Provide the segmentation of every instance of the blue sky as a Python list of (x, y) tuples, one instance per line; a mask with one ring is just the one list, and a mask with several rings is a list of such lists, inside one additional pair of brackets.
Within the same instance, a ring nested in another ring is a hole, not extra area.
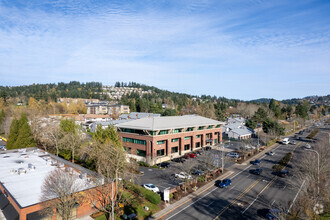
[(74, 80), (82, 82), (96, 81), (111, 86), (117, 81), (133, 81), (155, 86), (164, 89), (196, 95), (206, 94), (246, 100), (264, 97), (282, 99), (315, 95), (326, 95), (330, 93), (330, 1), (288, 0), (171, 0), (108, 1), (88, 0), (0, 0), (0, 85), (26, 85), (34, 83), (47, 83), (68, 82)]

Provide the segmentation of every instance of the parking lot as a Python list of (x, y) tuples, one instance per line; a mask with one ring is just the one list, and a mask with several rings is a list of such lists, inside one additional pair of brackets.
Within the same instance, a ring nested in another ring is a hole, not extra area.
[[(170, 167), (166, 168), (159, 169), (157, 168), (139, 167), (139, 171), (143, 172), (143, 174), (139, 175), (136, 181), (137, 184), (140, 185), (151, 183), (155, 185), (162, 192), (167, 188), (172, 188), (177, 186), (184, 182), (184, 180), (179, 178), (175, 177), (175, 174), (182, 172), (189, 172), (193, 167), (205, 173), (208, 170), (202, 167), (205, 167), (205, 160), (212, 161), (213, 165), (211, 163), (212, 169), (221, 168), (221, 163), (222, 151), (217, 148), (202, 153), (202, 155), (199, 155), (195, 158), (191, 158), (187, 159), (184, 163), (179, 163), (170, 161)], [(224, 157), (225, 161), (224, 167), (227, 168), (235, 163), (229, 158)], [(224, 156), (233, 150), (225, 148), (223, 154)], [(198, 177), (198, 175), (192, 175), (193, 178)]]

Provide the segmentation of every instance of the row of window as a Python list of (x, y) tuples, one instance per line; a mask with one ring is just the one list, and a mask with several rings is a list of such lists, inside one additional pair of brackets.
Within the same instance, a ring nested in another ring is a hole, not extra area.
[(136, 144), (146, 145), (146, 141), (145, 140), (135, 139), (131, 138), (123, 137), (123, 142), (135, 143)]

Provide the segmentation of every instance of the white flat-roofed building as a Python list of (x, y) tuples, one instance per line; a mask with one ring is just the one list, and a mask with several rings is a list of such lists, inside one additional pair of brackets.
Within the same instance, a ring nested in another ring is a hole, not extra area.
[[(0, 190), (0, 204), (5, 204), (4, 207), (0, 207), (7, 219), (34, 219), (30, 216), (33, 215), (42, 208), (41, 203), (46, 201), (41, 201), (42, 191), (42, 187), (44, 180), (49, 174), (51, 172), (57, 169), (63, 169), (63, 171), (68, 172), (72, 175), (76, 175), (77, 177), (76, 181), (81, 187), (81, 191), (88, 190), (96, 186), (89, 177), (95, 173), (70, 162), (57, 157), (40, 149), (34, 148), (27, 148), (29, 149), (9, 150), (0, 154)], [(79, 210), (80, 206), (78, 206), (76, 210), (76, 217), (83, 217), (78, 213), (83, 213)], [(95, 211), (89, 204), (90, 214)]]

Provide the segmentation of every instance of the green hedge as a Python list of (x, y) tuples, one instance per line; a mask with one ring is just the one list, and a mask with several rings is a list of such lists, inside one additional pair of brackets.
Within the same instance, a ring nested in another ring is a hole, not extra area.
[(312, 139), (315, 137), (319, 130), (317, 129), (319, 128), (317, 128), (313, 129), (313, 131), (305, 138)]
[(132, 191), (142, 197), (143, 197), (152, 203), (156, 205), (158, 205), (159, 204), (161, 200), (160, 196), (156, 193), (150, 190), (144, 188), (140, 186), (130, 183), (126, 183), (125, 186), (128, 190)]
[(292, 155), (291, 151), (290, 153), (288, 153), (277, 163), (283, 166), (286, 166), (289, 162), (291, 159)]

